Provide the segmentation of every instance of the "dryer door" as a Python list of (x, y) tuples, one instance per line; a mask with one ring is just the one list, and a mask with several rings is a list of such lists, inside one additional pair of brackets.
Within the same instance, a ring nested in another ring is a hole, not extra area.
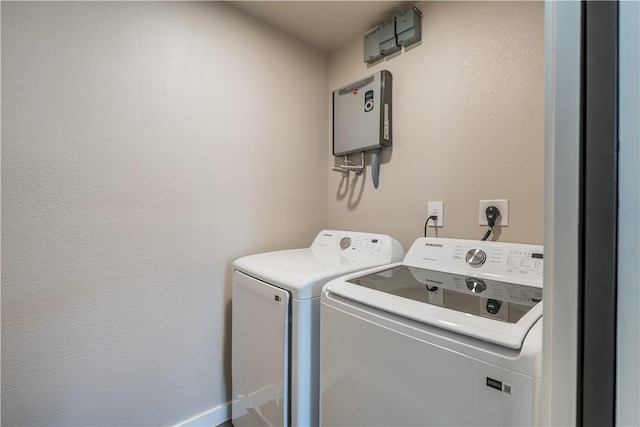
[(233, 277), (232, 323), (232, 417), (234, 426), (289, 426), (289, 329), (290, 297), (288, 292), (234, 270)]

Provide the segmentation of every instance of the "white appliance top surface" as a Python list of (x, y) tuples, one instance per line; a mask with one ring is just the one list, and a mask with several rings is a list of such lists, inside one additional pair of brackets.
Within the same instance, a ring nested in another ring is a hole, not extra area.
[[(514, 349), (520, 348), (527, 333), (532, 326), (542, 315), (542, 279), (543, 255), (542, 246), (452, 239), (421, 238), (415, 241), (402, 263), (348, 275), (330, 282), (325, 289), (325, 294), (334, 294), (407, 318)], [(473, 265), (481, 257), (484, 262)], [(477, 255), (478, 251), (484, 253), (483, 257)], [(476, 254), (475, 259), (469, 254)]]
[(234, 268), (248, 275), (289, 291), (295, 299), (306, 299), (319, 296), (323, 285), (335, 278), (352, 272), (388, 264), (402, 260), (404, 253), (399, 243), (387, 235), (346, 231), (324, 230), (317, 235), (310, 248), (277, 251), (252, 255), (237, 259), (234, 263)]

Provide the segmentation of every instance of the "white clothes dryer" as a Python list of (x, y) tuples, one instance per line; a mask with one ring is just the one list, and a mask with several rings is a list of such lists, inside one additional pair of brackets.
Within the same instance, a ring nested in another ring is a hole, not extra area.
[(320, 426), (510, 426), (536, 425), (541, 376), (543, 251), (541, 246), (452, 239), (420, 238), (414, 242), (403, 262), (352, 274), (331, 281), (324, 287), (321, 299), (321, 367)]
[(235, 427), (248, 426), (318, 426), (319, 377), (320, 293), (323, 285), (330, 280), (348, 273), (401, 261), (404, 255), (401, 245), (388, 235), (330, 230), (324, 230), (319, 233), (309, 248), (271, 252), (244, 257), (234, 261), (232, 312), (232, 420)]

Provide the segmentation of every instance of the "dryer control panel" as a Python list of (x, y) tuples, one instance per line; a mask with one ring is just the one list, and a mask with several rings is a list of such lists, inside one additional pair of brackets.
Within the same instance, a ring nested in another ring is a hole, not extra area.
[(415, 241), (404, 260), (405, 265), (474, 277), (481, 277), (532, 286), (542, 287), (543, 271), (543, 247), (538, 245), (530, 245), (509, 243), (469, 240), (434, 238), (420, 238)]
[(369, 257), (381, 257), (391, 260), (388, 262), (397, 262), (402, 260), (404, 253), (399, 243), (394, 239), (387, 235), (368, 233), (346, 231), (328, 230), (323, 230), (317, 236), (311, 246), (312, 251), (319, 256), (347, 258), (354, 261)]

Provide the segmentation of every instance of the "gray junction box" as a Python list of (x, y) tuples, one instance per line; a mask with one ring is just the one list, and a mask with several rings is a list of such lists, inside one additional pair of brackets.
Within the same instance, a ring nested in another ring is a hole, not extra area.
[(397, 44), (396, 37), (396, 21), (395, 17), (386, 21), (381, 24), (378, 29), (378, 39), (380, 46), (380, 53), (385, 56), (390, 55), (400, 50), (402, 48)]
[(378, 29), (374, 29), (374, 30), (368, 33), (364, 37), (364, 62), (371, 63), (375, 62), (384, 57), (380, 51), (380, 45), (378, 37)]
[(392, 142), (392, 76), (390, 72), (385, 69), (361, 80), (339, 89), (333, 91), (333, 156), (340, 156), (390, 146)]
[(402, 46), (408, 46), (421, 40), (421, 18), (422, 14), (420, 10), (414, 7), (412, 7), (401, 12), (395, 17), (396, 23), (397, 43)]

